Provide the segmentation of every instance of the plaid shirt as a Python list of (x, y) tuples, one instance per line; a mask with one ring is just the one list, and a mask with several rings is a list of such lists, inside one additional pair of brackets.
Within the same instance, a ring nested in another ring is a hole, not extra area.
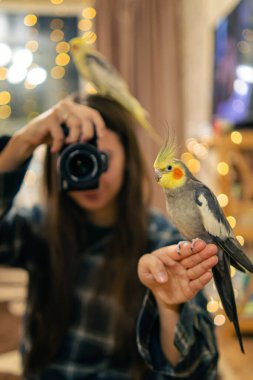
[[(83, 379), (96, 380), (131, 380), (132, 363), (126, 361), (122, 366), (118, 363), (113, 362), (111, 356), (114, 344), (110, 323), (117, 310), (115, 305), (110, 297), (98, 296), (94, 301), (92, 282), (94, 272), (102, 265), (104, 258), (104, 246), (110, 234), (109, 230), (99, 228), (93, 231), (94, 243), (90, 247), (89, 252), (85, 252), (80, 267), (80, 272), (75, 291), (75, 313), (55, 360), (39, 375), (27, 377), (31, 380), (79, 380)], [(136, 349), (140, 354), (140, 360), (144, 360), (148, 365), (148, 370), (142, 380), (197, 379), (211, 380), (217, 378), (216, 368), (218, 356), (212, 321), (206, 311), (206, 300), (201, 293), (188, 303), (184, 304), (179, 321), (176, 327), (174, 343), (181, 354), (181, 359), (174, 369), (163, 355), (159, 339), (159, 316), (155, 301), (151, 293), (147, 292), (140, 311), (136, 329), (137, 341)], [(15, 266), (24, 268), (31, 272), (36, 264), (38, 242), (35, 236), (39, 236), (40, 224), (43, 215), (38, 207), (23, 212), (11, 209), (13, 199), (19, 188), (26, 170), (26, 164), (18, 170), (0, 175), (0, 209), (2, 217), (0, 228), (0, 262), (5, 265)], [(177, 242), (180, 238), (177, 232), (159, 212), (152, 210), (150, 215), (148, 252), (160, 247)], [(26, 350), (26, 343), (24, 343), (24, 355)]]

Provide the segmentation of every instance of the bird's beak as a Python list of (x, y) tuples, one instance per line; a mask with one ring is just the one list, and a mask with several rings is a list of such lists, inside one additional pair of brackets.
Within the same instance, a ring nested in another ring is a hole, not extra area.
[(159, 169), (155, 169), (155, 179), (158, 183), (160, 179), (161, 179), (162, 175)]

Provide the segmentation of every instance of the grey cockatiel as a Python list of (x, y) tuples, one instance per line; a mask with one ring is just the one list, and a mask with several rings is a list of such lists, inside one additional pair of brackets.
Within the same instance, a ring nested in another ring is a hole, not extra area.
[(242, 353), (244, 350), (239, 324), (235, 300), (230, 273), (230, 264), (241, 271), (245, 272), (244, 268), (253, 273), (253, 265), (243, 251), (234, 234), (215, 196), (211, 190), (201, 182), (194, 177), (183, 162), (175, 158), (175, 149), (167, 142), (159, 153), (154, 163), (155, 175), (157, 181), (162, 187), (164, 191), (169, 218), (187, 240), (191, 240), (197, 238), (203, 239), (206, 243), (215, 243), (218, 247), (218, 264), (212, 269), (216, 287), (220, 296), (225, 311), (229, 319), (233, 323), (240, 345)]

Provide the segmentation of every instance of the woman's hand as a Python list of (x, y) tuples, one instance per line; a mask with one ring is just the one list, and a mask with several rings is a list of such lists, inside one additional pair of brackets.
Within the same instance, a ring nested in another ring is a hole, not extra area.
[[(28, 125), (18, 132), (23, 135), (23, 137), (26, 141), (30, 141), (31, 145), (34, 148), (45, 143), (51, 145), (51, 149), (52, 153), (56, 153), (62, 148), (63, 144), (67, 144), (74, 143), (79, 141), (84, 142), (93, 137), (93, 125), (95, 126), (98, 137), (102, 137), (105, 126), (102, 118), (98, 111), (92, 108), (72, 101), (68, 99), (65, 99), (56, 104), (55, 106), (40, 115), (27, 124)], [(60, 124), (65, 123), (69, 129), (68, 137), (65, 136)]]
[(214, 244), (207, 244), (203, 241), (198, 239), (191, 242), (184, 242), (180, 243), (180, 251), (176, 245), (161, 248), (149, 254), (146, 254), (140, 258), (138, 266), (138, 274), (141, 282), (152, 291), (159, 305), (169, 308), (178, 308), (180, 304), (184, 303), (192, 298), (211, 280), (212, 276), (211, 269), (218, 263), (217, 248)]
[[(92, 138), (94, 131), (93, 125), (95, 126), (98, 137), (102, 137), (105, 126), (104, 122), (99, 112), (92, 108), (72, 101), (68, 99), (59, 102), (53, 107), (32, 120), (27, 125), (16, 132), (12, 137), (4, 149), (0, 152), (0, 172), (4, 172), (14, 170), (28, 158), (39, 145), (43, 144), (47, 144), (51, 146), (51, 153), (59, 152), (63, 145), (78, 142), (84, 142)], [(69, 133), (66, 138), (60, 124), (65, 123), (69, 129)]]

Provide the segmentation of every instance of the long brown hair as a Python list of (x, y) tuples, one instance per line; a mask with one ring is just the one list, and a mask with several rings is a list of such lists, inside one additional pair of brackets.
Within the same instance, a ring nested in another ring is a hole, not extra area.
[[(145, 164), (139, 148), (135, 132), (135, 122), (129, 113), (115, 101), (98, 95), (92, 95), (83, 99), (78, 96), (73, 100), (87, 105), (99, 111), (103, 118), (107, 127), (118, 135), (125, 152), (125, 168), (123, 185), (118, 196), (118, 212), (117, 219), (113, 227), (113, 238), (110, 244), (110, 255), (105, 264), (107, 270), (102, 269), (96, 287), (97, 293), (109, 292), (120, 306), (123, 315), (128, 317), (115, 322), (115, 332), (117, 347), (116, 352), (120, 352), (119, 347), (123, 345), (125, 355), (133, 350), (134, 340), (129, 343), (132, 347), (128, 349), (126, 345), (131, 339), (125, 339), (131, 332), (134, 336), (137, 311), (141, 304), (141, 298), (145, 290), (140, 284), (136, 271), (138, 259), (145, 251), (147, 244), (148, 207), (150, 199), (150, 191), (149, 180)], [(44, 257), (43, 266), (40, 270), (41, 276), (35, 276), (31, 297), (29, 331), (30, 329), (31, 347), (25, 363), (25, 373), (35, 372), (42, 368), (53, 360), (69, 323), (80, 250), (80, 237), (78, 233), (80, 223), (86, 224), (85, 211), (78, 208), (70, 199), (67, 194), (58, 191), (56, 167), (56, 156), (52, 156), (48, 148), (45, 163), (46, 217), (45, 229), (48, 245), (48, 255)], [(107, 288), (104, 284), (111, 284)]]

